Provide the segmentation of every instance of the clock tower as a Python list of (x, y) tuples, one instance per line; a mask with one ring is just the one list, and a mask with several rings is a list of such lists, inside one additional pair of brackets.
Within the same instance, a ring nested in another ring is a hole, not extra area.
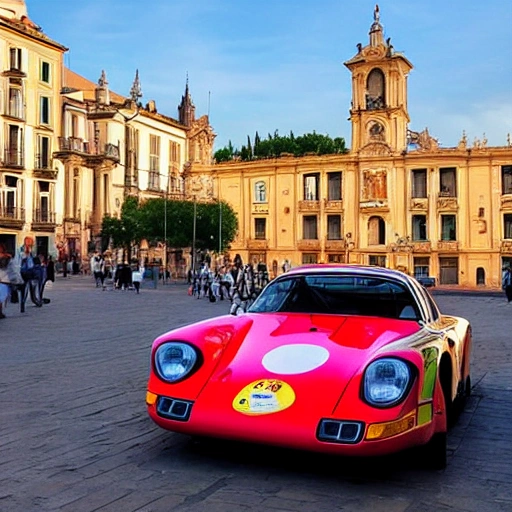
[(385, 41), (381, 22), (378, 4), (374, 11), (374, 20), (369, 33), (369, 45), (357, 44), (358, 53), (344, 64), (352, 72), (352, 99), (350, 113), (352, 129), (351, 151), (363, 154), (384, 156), (403, 152), (407, 146), (407, 128), (409, 121), (407, 106), (407, 77), (413, 66), (400, 52), (395, 52), (389, 38)]

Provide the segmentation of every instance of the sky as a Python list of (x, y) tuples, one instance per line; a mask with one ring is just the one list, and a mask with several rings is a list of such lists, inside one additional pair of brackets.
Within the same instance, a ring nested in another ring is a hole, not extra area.
[[(208, 113), (216, 136), (215, 151), (231, 143), (240, 149), (257, 131), (262, 139), (271, 133), (300, 135), (313, 132), (344, 139), (350, 148), (351, 128), (348, 120), (351, 97), (351, 74), (343, 64), (357, 53), (356, 43), (368, 44), (375, 3), (369, 0), (261, 0), (254, 2), (238, 0), (86, 0), (81, 2), (58, 0), (26, 0), (29, 17), (42, 27), (45, 34), (69, 48), (64, 63), (74, 71), (96, 83), (104, 68), (112, 91), (128, 96), (137, 68), (140, 75), (144, 104), (153, 99), (160, 113), (176, 118), (187, 77), (197, 117)], [(508, 0), (427, 0), (384, 0), (379, 3), (381, 23), (395, 50), (403, 53), (414, 67), (408, 78), (408, 102), (411, 130), (420, 131), (427, 127), (443, 148), (457, 146), (464, 129), (470, 144), (476, 139), (487, 138), (489, 146), (505, 146), (508, 132), (512, 136), (512, 3)]]

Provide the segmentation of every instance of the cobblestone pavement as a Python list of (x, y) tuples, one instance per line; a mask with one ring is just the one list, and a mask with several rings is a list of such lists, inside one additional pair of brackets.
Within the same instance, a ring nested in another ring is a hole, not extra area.
[(473, 394), (466, 410), (449, 437), (450, 456), (446, 471), (427, 471), (410, 455), (355, 461), (231, 443), (193, 443), (188, 437), (160, 430), (147, 417), (144, 400), (151, 341), (170, 327), (228, 312), (228, 302), (211, 303), (187, 296), (185, 285), (173, 284), (153, 290), (143, 289), (141, 293), (104, 291), (94, 288), (90, 277), (60, 278), (46, 294), (52, 302), (38, 309), (29, 304), (23, 316), (10, 304), (6, 319), (0, 321), (0, 512), (62, 511), (67, 512), (168, 512), (295, 511), (422, 512), (427, 511), (512, 512), (512, 445), (510, 438), (512, 412), (512, 307), (501, 296), (438, 296), (438, 302), (445, 313), (469, 317), (474, 327)]

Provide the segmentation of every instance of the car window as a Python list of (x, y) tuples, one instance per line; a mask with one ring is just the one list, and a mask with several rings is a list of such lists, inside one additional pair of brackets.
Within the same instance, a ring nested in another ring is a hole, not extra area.
[(302, 275), (287, 279), (277, 280), (269, 285), (250, 308), (249, 312), (291, 312), (375, 316), (417, 321), (420, 317), (417, 305), (413, 296), (406, 286), (399, 282), (372, 276), (358, 276), (327, 274), (325, 275)]

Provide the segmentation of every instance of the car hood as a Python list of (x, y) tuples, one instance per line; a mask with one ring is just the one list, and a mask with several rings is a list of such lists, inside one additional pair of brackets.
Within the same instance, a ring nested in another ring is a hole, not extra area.
[(245, 314), (235, 320), (246, 334), (226, 345), (217, 365), (199, 395), (199, 402), (214, 402), (217, 407), (232, 408), (237, 399), (245, 400), (244, 396), (260, 383), (260, 388), (271, 386), (273, 381), (285, 386), (294, 397), (295, 409), (302, 407), (311, 415), (313, 407), (320, 414), (331, 414), (351, 378), (362, 369), (377, 351), (387, 344), (417, 332), (420, 328), (417, 322), (370, 317), (292, 314)]

